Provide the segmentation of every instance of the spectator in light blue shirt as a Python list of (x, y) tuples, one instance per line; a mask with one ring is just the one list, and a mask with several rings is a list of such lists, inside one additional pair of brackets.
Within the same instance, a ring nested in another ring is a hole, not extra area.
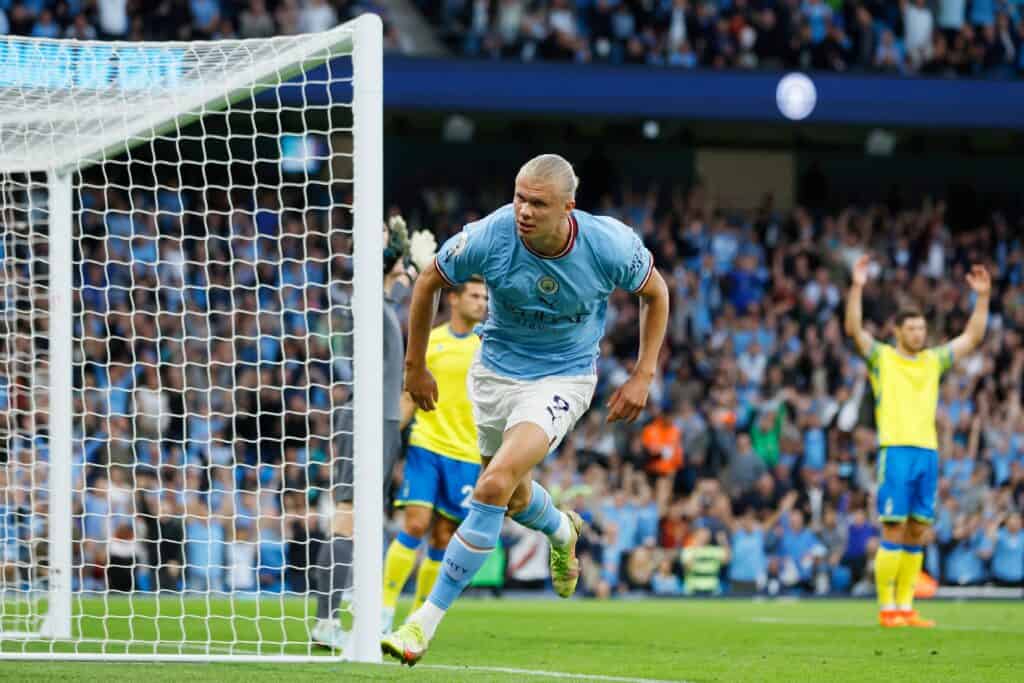
[(995, 542), (991, 560), (991, 570), (993, 578), (1001, 584), (1016, 586), (1024, 585), (1024, 529), (1022, 529), (1022, 518), (1020, 513), (1014, 513), (1008, 516), (1003, 527), (989, 536), (989, 542)]
[(783, 584), (791, 586), (797, 585), (808, 587), (812, 578), (817, 557), (824, 553), (824, 549), (816, 535), (806, 527), (803, 513), (798, 510), (793, 510), (781, 517), (783, 529), (778, 548), (780, 563), (780, 578)]
[(827, 455), (827, 442), (825, 431), (822, 427), (820, 416), (816, 409), (813, 408), (802, 416), (801, 425), (804, 429), (804, 457), (803, 466), (819, 472), (825, 469)]
[(190, 0), (190, 8), (192, 16), (194, 29), (199, 33), (205, 35), (212, 35), (217, 28), (220, 21), (221, 11), (219, 0)]
[(205, 505), (190, 495), (188, 507), (189, 511), (185, 527), (185, 546), (187, 562), (186, 583), (188, 590), (202, 592), (223, 590), (223, 581), (226, 558), (225, 530), (222, 523), (208, 514)]
[(1017, 458), (1012, 450), (993, 447), (986, 450), (987, 458), (991, 465), (993, 473), (993, 479), (995, 487), (1000, 487), (1006, 483), (1010, 479), (1012, 472), (1012, 467)]
[(652, 578), (651, 584), (653, 593), (658, 596), (678, 596), (682, 594), (682, 582), (679, 576), (673, 572), (673, 562), (671, 556), (667, 556), (661, 560), (657, 571)]
[(739, 251), (739, 239), (735, 232), (726, 222), (724, 218), (716, 217), (712, 227), (710, 246), (714, 261), (715, 275), (724, 277), (731, 269), (734, 261)]
[(954, 448), (954, 457), (944, 462), (942, 470), (943, 477), (948, 478), (954, 489), (959, 489), (969, 482), (974, 469), (975, 461), (968, 456), (967, 450), (963, 446), (958, 444)]
[(44, 9), (40, 14), (31, 32), (32, 37), (41, 38), (58, 38), (60, 35), (60, 26), (54, 19), (52, 11), (48, 9)]
[(763, 529), (758, 525), (753, 507), (748, 507), (734, 528), (731, 541), (732, 557), (729, 567), (730, 592), (736, 594), (750, 594), (756, 592), (765, 580), (768, 562), (765, 550), (765, 535)]
[(955, 524), (953, 534), (956, 544), (947, 556), (944, 569), (944, 583), (963, 585), (979, 584), (985, 580), (985, 562), (991, 555), (993, 547), (982, 530), (978, 528), (978, 518), (959, 517)]
[(811, 29), (811, 40), (816, 45), (822, 42), (827, 34), (828, 28), (832, 15), (832, 10), (830, 6), (821, 0), (806, 0), (802, 6), (802, 11), (807, 19)]
[(606, 529), (607, 543), (604, 550), (603, 565), (605, 577), (613, 587), (616, 585), (622, 556), (637, 546), (637, 533), (639, 522), (638, 511), (628, 499), (625, 491), (620, 490), (615, 493), (614, 497), (603, 505), (601, 509), (601, 516)]
[(970, 23), (976, 26), (991, 26), (995, 24), (996, 4), (995, 0), (972, 0), (968, 17)]

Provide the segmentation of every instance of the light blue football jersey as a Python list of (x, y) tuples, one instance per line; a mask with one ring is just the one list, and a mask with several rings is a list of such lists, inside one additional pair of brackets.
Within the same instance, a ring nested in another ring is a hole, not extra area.
[(475, 274), (485, 279), (490, 293), (489, 316), (482, 328), (481, 360), (486, 367), (499, 374), (518, 379), (537, 379), (541, 377), (594, 374), (600, 339), (604, 331), (608, 296), (616, 287), (632, 292), (641, 290), (653, 272), (653, 258), (634, 231), (615, 219), (574, 210), (571, 215), (571, 237), (560, 255), (544, 256), (530, 249), (517, 233), (512, 204), (506, 205), (481, 220), (468, 224), (441, 247), (436, 260), (438, 271), (450, 286), (465, 282)]

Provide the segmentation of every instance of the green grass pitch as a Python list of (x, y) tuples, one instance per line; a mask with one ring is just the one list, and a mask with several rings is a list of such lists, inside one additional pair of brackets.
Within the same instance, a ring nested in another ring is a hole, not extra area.
[[(899, 681), (1008, 681), (1021, 679), (1020, 643), (1024, 637), (1024, 602), (939, 602), (922, 604), (922, 613), (939, 621), (936, 630), (882, 630), (874, 625), (874, 604), (861, 601), (697, 601), (693, 600), (629, 601), (524, 601), (480, 599), (460, 601), (443, 624), (426, 658), (415, 669), (331, 662), (323, 664), (0, 662), (0, 680), (181, 681), (331, 680), (340, 681), (641, 681)], [(251, 640), (303, 642), (303, 618), (311, 606), (300, 600), (288, 601), (212, 601), (165, 598), (133, 600), (135, 617), (130, 618), (127, 600), (82, 600), (81, 634), (86, 638), (135, 636), (133, 651), (152, 651), (157, 628), (164, 640), (214, 641)], [(106, 610), (122, 615), (105, 621), (87, 615)], [(4, 653), (20, 649), (21, 643), (1, 642)], [(96, 643), (81, 643), (81, 651), (96, 651)], [(285, 651), (300, 652), (299, 645), (289, 645)], [(228, 619), (233, 608), (240, 618)]]

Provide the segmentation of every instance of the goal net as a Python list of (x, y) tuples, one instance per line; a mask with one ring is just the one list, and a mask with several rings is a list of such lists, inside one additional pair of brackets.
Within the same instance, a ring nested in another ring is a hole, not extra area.
[[(381, 530), (382, 106), (381, 23), (371, 14), (325, 33), (254, 40), (181, 43), (109, 43), (10, 38), (0, 41), (0, 658), (161, 659), (307, 661), (331, 656), (379, 662)], [(318, 564), (321, 545), (330, 544), (336, 458), (354, 457), (354, 551), (351, 586), (332, 586), (330, 568)], [(351, 633), (344, 651), (318, 650), (309, 639), (319, 594), (345, 590), (341, 618)]]

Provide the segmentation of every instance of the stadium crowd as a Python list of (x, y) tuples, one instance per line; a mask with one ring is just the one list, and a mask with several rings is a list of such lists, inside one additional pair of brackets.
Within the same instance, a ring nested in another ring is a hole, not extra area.
[(8, 34), (47, 38), (71, 38), (83, 40), (211, 40), (256, 38), (324, 31), (367, 11), (380, 15), (385, 25), (385, 49), (406, 51), (411, 47), (391, 23), (386, 3), (373, 0), (0, 0), (0, 35)]
[(1019, 2), (1012, 0), (607, 0), (422, 0), (420, 4), (453, 50), (476, 57), (640, 64), (687, 68), (699, 67), (753, 69), (757, 68), (900, 73), (950, 77), (965, 76), (1003, 78), (1024, 72), (1024, 19)]
[[(686, 68), (788, 69), (919, 74), (940, 77), (1012, 78), (1024, 72), (1024, 15), (1018, 0), (486, 0), (416, 0), (421, 12), (435, 25), (440, 37), (455, 53), (473, 57), (638, 64)], [(385, 49), (406, 52), (416, 49), (410, 37), (397, 32), (386, 3), (373, 0), (19, 0), (0, 0), (0, 34), (95, 40), (193, 40), (267, 37), (325, 30), (367, 11), (377, 13), (385, 20)]]
[[(880, 205), (824, 212), (760, 210), (749, 214), (718, 209), (700, 185), (685, 191), (625, 191), (605, 197), (595, 211), (616, 216), (640, 231), (673, 291), (670, 333), (642, 424), (608, 428), (601, 413), (605, 398), (626, 377), (637, 348), (637, 304), (625, 292), (614, 295), (598, 364), (600, 379), (592, 410), (539, 474), (549, 491), (586, 518), (582, 589), (593, 596), (645, 590), (660, 595), (724, 592), (868, 593), (878, 534), (874, 511), (876, 441), (866, 366), (842, 335), (840, 320), (850, 264), (868, 249), (879, 267), (865, 294), (865, 315), (878, 339), (888, 337), (887, 320), (902, 303), (914, 303), (925, 311), (936, 343), (961, 331), (971, 302), (963, 274), (968, 263), (986, 262), (996, 275), (992, 317), (984, 347), (946, 374), (939, 411), (941, 471), (938, 512), (925, 569), (943, 584), (1024, 583), (1024, 417), (1020, 404), (1024, 362), (1024, 231), (999, 214), (978, 217), (970, 229), (951, 229), (942, 201), (895, 213)], [(304, 591), (309, 567), (326, 533), (332, 412), (344, 403), (351, 374), (347, 308), (351, 267), (347, 213), (306, 208), (330, 202), (291, 191), (198, 192), (166, 179), (156, 191), (85, 183), (78, 195), (81, 238), (76, 256), (75, 461), (75, 580), (77, 589)], [(48, 497), (33, 484), (46, 478), (45, 455), (36, 461), (32, 439), (46, 426), (45, 404), (29, 405), (7, 391), (0, 401), (8, 426), (0, 532), (5, 566), (41, 561)], [(494, 204), (495, 189), (477, 196), (430, 190), (412, 211), (413, 225), (436, 226), (439, 241)], [(507, 523), (508, 585), (536, 588), (547, 577), (546, 541)]]

